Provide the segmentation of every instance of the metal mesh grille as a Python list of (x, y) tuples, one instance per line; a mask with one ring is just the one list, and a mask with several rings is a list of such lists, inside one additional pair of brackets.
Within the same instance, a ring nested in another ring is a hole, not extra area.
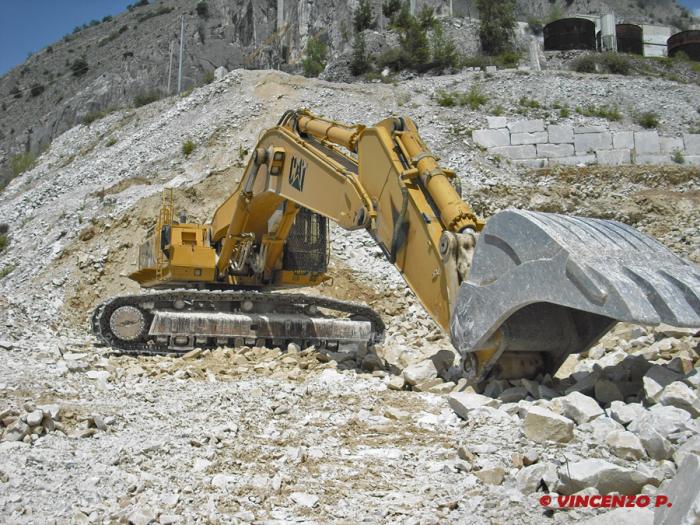
[(313, 212), (305, 208), (301, 208), (297, 214), (294, 224), (288, 236), (283, 259), (284, 270), (305, 271), (323, 273), (327, 269), (329, 254), (329, 235), (327, 218)]

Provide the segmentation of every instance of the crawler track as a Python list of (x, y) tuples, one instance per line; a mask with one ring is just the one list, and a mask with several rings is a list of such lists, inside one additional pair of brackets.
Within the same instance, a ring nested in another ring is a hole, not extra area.
[[(227, 344), (281, 345), (292, 342), (302, 345), (315, 345), (333, 348), (344, 342), (330, 334), (314, 333), (314, 323), (318, 322), (333, 325), (337, 313), (346, 314), (346, 318), (364, 325), (371, 324), (364, 341), (353, 341), (367, 346), (371, 346), (382, 341), (385, 327), (381, 317), (369, 307), (354, 303), (328, 298), (298, 294), (253, 292), (249, 291), (219, 291), (182, 289), (140, 295), (118, 296), (103, 303), (94, 310), (91, 321), (93, 333), (106, 344), (126, 354), (141, 355), (156, 355), (176, 352), (183, 353), (194, 347), (209, 348)], [(195, 328), (205, 325), (209, 328), (222, 325), (221, 318), (251, 316), (273, 324), (277, 330), (273, 336), (263, 330), (251, 334), (257, 328), (251, 324), (246, 333), (234, 334), (227, 328), (226, 333), (212, 335), (210, 331), (164, 334), (155, 329), (158, 320), (176, 317), (189, 321), (187, 313), (198, 319), (186, 324)], [(137, 334), (127, 341), (114, 333), (110, 321), (112, 314), (120, 307), (133, 307), (143, 316), (143, 329), (128, 327)], [(312, 312), (313, 308), (334, 311), (333, 316)]]

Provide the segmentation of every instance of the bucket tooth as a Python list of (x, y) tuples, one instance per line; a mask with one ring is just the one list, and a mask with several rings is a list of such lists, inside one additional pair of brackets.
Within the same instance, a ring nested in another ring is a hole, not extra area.
[(539, 372), (555, 372), (569, 354), (586, 351), (618, 321), (648, 325), (666, 324), (684, 327), (700, 327), (700, 269), (694, 264), (672, 253), (657, 241), (624, 224), (613, 221), (508, 209), (495, 215), (487, 223), (477, 242), (469, 279), (461, 284), (451, 323), (452, 342), (464, 357), (464, 363), (474, 382), (503, 371), (507, 356), (509, 373), (513, 373), (513, 352), (542, 352), (544, 366)]

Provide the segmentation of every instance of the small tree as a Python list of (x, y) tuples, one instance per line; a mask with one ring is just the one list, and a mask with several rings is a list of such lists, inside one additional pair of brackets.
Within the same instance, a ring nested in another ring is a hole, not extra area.
[(353, 46), (353, 53), (350, 65), (350, 69), (353, 75), (357, 76), (369, 71), (369, 62), (366, 50), (366, 46), (364, 34), (360, 32), (355, 35)]
[(434, 27), (432, 43), (431, 41), (433, 66), (442, 69), (450, 67), (457, 67), (459, 60), (458, 54), (453, 41), (445, 36), (442, 25), (438, 23)]
[(515, 0), (477, 0), (477, 8), (481, 17), (480, 34), (480, 38), (483, 50), (488, 54), (494, 55), (513, 49), (514, 30), (516, 25), (515, 12)]
[(372, 7), (369, 0), (360, 0), (359, 5), (353, 16), (353, 20), (356, 32), (360, 32), (366, 29), (375, 28), (376, 24), (375, 18)]
[(385, 0), (382, 5), (382, 12), (384, 16), (388, 19), (392, 21), (397, 13), (401, 10), (402, 5), (401, 0)]
[(409, 28), (411, 21), (414, 18), (412, 14), (411, 16), (409, 4), (407, 1), (402, 3), (400, 9), (391, 22), (394, 27), (405, 30)]
[(307, 44), (305, 57), (302, 61), (302, 65), (305, 77), (317, 77), (324, 69), (326, 64), (328, 49), (325, 43), (315, 37), (309, 39)]
[(436, 19), (434, 13), (434, 8), (427, 5), (423, 5), (419, 13), (417, 18), (419, 23), (423, 29), (428, 30), (432, 28), (436, 23)]
[(40, 95), (44, 92), (45, 88), (42, 84), (37, 83), (33, 83), (30, 89), (30, 93), (32, 97), (36, 97)]
[(88, 64), (84, 58), (77, 58), (72, 62), (71, 67), (72, 72), (73, 76), (78, 77), (82, 76), (82, 75), (86, 74), (89, 68)]
[(402, 33), (400, 39), (401, 47), (411, 67), (419, 71), (426, 69), (430, 59), (430, 49), (428, 41), (427, 32), (420, 24), (415, 17), (411, 16), (408, 22), (408, 26)]
[(208, 5), (206, 1), (207, 0), (202, 0), (197, 3), (196, 7), (196, 11), (199, 17), (204, 18), (208, 18), (209, 14)]

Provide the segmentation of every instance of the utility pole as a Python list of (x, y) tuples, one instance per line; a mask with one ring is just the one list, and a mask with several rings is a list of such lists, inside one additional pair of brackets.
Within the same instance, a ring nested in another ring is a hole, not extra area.
[(172, 70), (173, 54), (174, 50), (173, 47), (174, 41), (171, 39), (169, 47), (169, 63), (167, 81), (167, 95), (171, 95), (171, 82)]
[(182, 15), (181, 20), (181, 24), (180, 47), (179, 56), (178, 79), (178, 85), (177, 89), (178, 95), (181, 91), (182, 85), (183, 56), (184, 50), (184, 30), (185, 24), (184, 19), (184, 15)]

